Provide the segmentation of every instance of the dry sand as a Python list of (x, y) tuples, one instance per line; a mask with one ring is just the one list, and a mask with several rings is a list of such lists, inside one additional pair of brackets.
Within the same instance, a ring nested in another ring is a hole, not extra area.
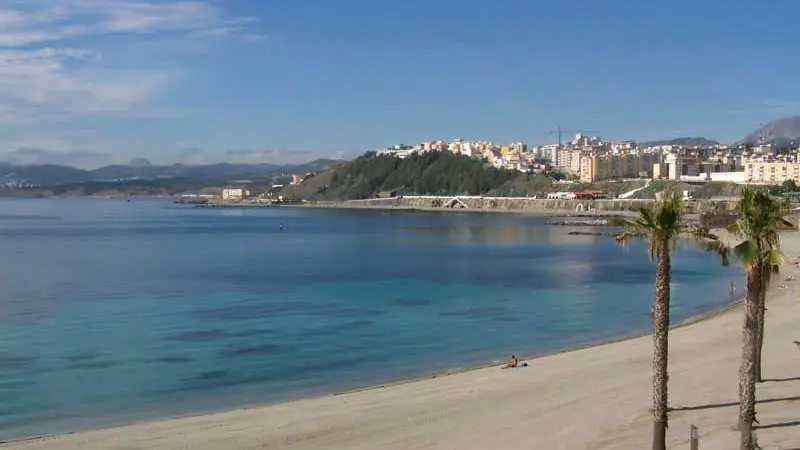
[[(533, 449), (648, 449), (651, 442), (651, 338), (643, 337), (531, 360), (528, 368), (505, 371), (492, 367), (369, 390), (250, 409), (153, 422), (12, 443), (0, 448), (31, 449), (244, 449), (338, 449), (361, 450), (394, 449), (439, 449), (482, 450), (494, 448)], [(711, 318), (676, 329), (671, 335), (670, 386), (671, 422), (668, 436), (670, 449), (688, 449), (690, 423), (699, 426), (702, 450), (738, 449), (738, 433), (732, 429), (737, 417), (737, 375), (740, 353), (742, 310), (740, 305)], [(765, 344), (765, 376), (773, 380), (758, 386), (759, 440), (764, 449), (800, 449), (800, 348), (792, 342), (800, 339), (800, 299), (795, 292), (800, 284), (780, 281), (769, 295)], [(800, 255), (800, 236), (791, 233), (783, 238), (783, 248), (790, 262)], [(780, 279), (792, 274), (799, 278), (800, 270), (788, 263)]]

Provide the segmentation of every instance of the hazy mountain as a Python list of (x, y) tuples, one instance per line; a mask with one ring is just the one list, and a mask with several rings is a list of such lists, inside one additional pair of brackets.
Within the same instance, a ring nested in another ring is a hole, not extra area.
[(207, 165), (187, 165), (177, 164), (165, 166), (154, 166), (144, 159), (138, 159), (127, 165), (111, 165), (92, 170), (77, 169), (72, 167), (55, 165), (24, 165), (0, 164), (0, 181), (5, 180), (25, 181), (46, 186), (93, 181), (101, 181), (132, 178), (152, 178), (175, 177), (191, 179), (214, 180), (259, 179), (278, 174), (302, 174), (325, 170), (344, 161), (321, 159), (315, 160), (307, 163), (294, 165), (252, 164), (235, 164), (223, 163)]
[(85, 170), (71, 167), (55, 165), (8, 165), (0, 165), (0, 182), (13, 180), (18, 181), (24, 181), (43, 185), (50, 184), (80, 183), (81, 182), (91, 181), (93, 177), (91, 173)]
[(153, 165), (146, 159), (142, 158), (141, 158), (136, 158), (129, 162), (128, 166), (135, 167), (149, 167)]
[(692, 147), (709, 147), (719, 145), (719, 142), (702, 137), (682, 137), (668, 140), (660, 140), (642, 143), (641, 145), (646, 147), (668, 145)]
[(749, 134), (736, 144), (747, 144), (756, 145), (760, 143), (762, 138), (766, 143), (781, 147), (782, 146), (794, 146), (800, 143), (800, 116), (793, 116), (774, 121), (767, 124)]

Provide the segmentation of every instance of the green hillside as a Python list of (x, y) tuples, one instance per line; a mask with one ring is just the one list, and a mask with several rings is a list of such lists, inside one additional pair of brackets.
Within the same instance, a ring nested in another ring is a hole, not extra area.
[(359, 158), (307, 179), (298, 185), (284, 187), (279, 193), (289, 198), (315, 200), (357, 199), (374, 198), (382, 193), (391, 192), (413, 195), (481, 195), (499, 187), (522, 174), (518, 172), (491, 167), (481, 160), (448, 152), (431, 152), (411, 155), (403, 159), (388, 155), (379, 155), (369, 152)]

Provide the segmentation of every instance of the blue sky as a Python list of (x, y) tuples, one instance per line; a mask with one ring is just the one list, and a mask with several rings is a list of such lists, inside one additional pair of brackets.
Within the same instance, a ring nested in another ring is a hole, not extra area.
[(298, 162), (318, 157), (347, 156), (399, 142), (456, 138), (543, 143), (555, 139), (547, 133), (556, 127), (592, 130), (609, 139), (649, 139), (699, 135), (732, 142), (766, 121), (800, 113), (796, 80), (800, 70), (799, 1), (775, 0), (636, 2), (629, 0), (160, 0), (0, 0), (0, 159), (23, 163), (52, 162), (91, 167), (141, 156), (155, 163), (258, 162)]

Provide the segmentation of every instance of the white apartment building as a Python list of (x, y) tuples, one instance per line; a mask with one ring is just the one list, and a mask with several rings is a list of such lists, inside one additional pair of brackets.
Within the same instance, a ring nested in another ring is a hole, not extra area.
[(245, 189), (241, 188), (226, 188), (222, 190), (222, 199), (230, 201), (243, 199), (245, 197), (249, 196), (249, 191)]
[(636, 145), (635, 141), (629, 140), (625, 140), (627, 141), (623, 141), (612, 143), (611, 146), (612, 151), (618, 152), (621, 151), (629, 151), (635, 149)]
[(699, 158), (692, 156), (683, 156), (671, 153), (665, 156), (664, 162), (667, 166), (667, 178), (673, 180), (679, 180), (682, 176), (695, 177), (699, 176), (701, 169), (700, 164), (701, 162)]
[(557, 165), (559, 153), (559, 148), (558, 144), (548, 144), (540, 147), (540, 154), (541, 158), (550, 160), (553, 165)]

